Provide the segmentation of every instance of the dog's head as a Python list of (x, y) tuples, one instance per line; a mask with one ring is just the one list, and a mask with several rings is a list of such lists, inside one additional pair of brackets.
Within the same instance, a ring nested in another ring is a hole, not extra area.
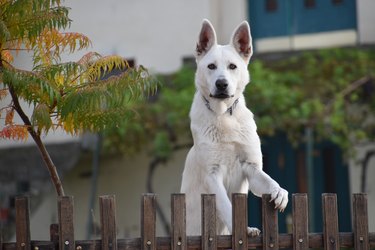
[(249, 80), (249, 73), (247, 68), (252, 52), (252, 42), (249, 24), (245, 21), (240, 24), (235, 30), (228, 45), (218, 45), (214, 28), (208, 20), (203, 20), (202, 27), (199, 36), (196, 51), (197, 70), (196, 77), (196, 86), (202, 93), (205, 97), (219, 101), (228, 101), (233, 98), (238, 98), (242, 93)]

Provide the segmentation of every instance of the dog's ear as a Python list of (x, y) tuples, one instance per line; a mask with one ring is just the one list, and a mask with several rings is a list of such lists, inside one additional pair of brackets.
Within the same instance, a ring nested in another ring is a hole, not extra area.
[(244, 60), (248, 62), (250, 59), (253, 53), (252, 42), (252, 38), (250, 32), (250, 27), (247, 21), (244, 21), (236, 28), (232, 36), (231, 42), (234, 47)]
[(203, 55), (208, 52), (213, 45), (216, 44), (216, 34), (214, 29), (211, 23), (206, 19), (204, 19), (202, 25), (201, 32), (200, 30), (199, 38), (196, 49), (196, 53), (197, 57)]

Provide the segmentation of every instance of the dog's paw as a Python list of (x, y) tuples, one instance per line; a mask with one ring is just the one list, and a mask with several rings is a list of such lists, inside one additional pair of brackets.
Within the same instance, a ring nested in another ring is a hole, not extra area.
[(271, 198), (270, 202), (274, 201), (275, 205), (275, 209), (279, 209), (281, 213), (282, 212), (283, 212), (287, 205), (288, 201), (288, 192), (284, 189), (280, 187), (275, 190), (275, 191), (271, 193)]
[(248, 227), (247, 230), (247, 234), (252, 237), (254, 237), (259, 236), (261, 231), (257, 228), (253, 227)]

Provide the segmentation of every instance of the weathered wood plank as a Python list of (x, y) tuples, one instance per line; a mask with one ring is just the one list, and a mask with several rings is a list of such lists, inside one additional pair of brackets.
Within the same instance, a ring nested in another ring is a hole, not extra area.
[(141, 207), (141, 250), (156, 250), (156, 202), (155, 204), (156, 195), (154, 194), (143, 194), (142, 198)]
[(235, 193), (237, 194), (232, 194), (232, 248), (235, 250), (243, 250), (247, 249), (248, 241), (247, 229), (248, 225), (247, 208), (247, 195), (245, 194)]
[(171, 225), (172, 229), (171, 242), (171, 249), (176, 250), (186, 250), (187, 248), (186, 224), (186, 213), (185, 194), (172, 194), (171, 197)]
[(201, 211), (202, 209), (201, 216), (201, 225), (202, 235), (201, 246), (202, 250), (217, 250), (217, 231), (216, 224), (217, 226), (216, 215), (216, 198), (215, 194), (201, 194)]
[(73, 219), (74, 219), (73, 213), (74, 209), (73, 197), (71, 196), (61, 196), (63, 197), (58, 197), (58, 207), (59, 229), (59, 249), (62, 250), (75, 250), (74, 229), (74, 223)]
[(338, 250), (340, 247), (339, 233), (338, 226), (338, 215), (337, 202), (337, 198), (336, 194), (329, 194), (327, 193), (322, 195), (323, 220), (323, 233), (324, 249), (332, 249)]
[(367, 195), (365, 194), (353, 194), (353, 220), (354, 242), (354, 248), (357, 250), (367, 250), (370, 248), (369, 245), (368, 218)]
[(309, 248), (308, 225), (308, 203), (307, 194), (293, 194), (292, 199), (292, 203), (293, 225), (293, 249), (302, 250)]
[[(322, 196), (323, 204), (323, 218), (325, 226), (324, 233), (307, 233), (308, 221), (303, 220), (294, 219), (294, 238), (292, 234), (277, 234), (277, 217), (277, 213), (273, 208), (273, 204), (268, 202), (269, 198), (263, 199), (263, 206), (269, 209), (270, 215), (276, 215), (275, 226), (269, 226), (269, 222), (265, 223), (269, 229), (265, 230), (263, 227), (263, 236), (246, 238), (248, 243), (241, 243), (249, 248), (257, 248), (261, 247), (269, 249), (286, 248), (306, 249), (306, 246), (310, 248), (321, 248), (324, 246), (328, 249), (338, 249), (339, 247), (361, 249), (375, 248), (375, 233), (368, 232), (367, 209), (367, 200), (366, 196), (361, 194), (353, 196), (353, 233), (338, 233), (337, 199), (335, 195), (331, 194), (326, 194)], [(38, 250), (53, 250), (57, 248), (71, 250), (76, 246), (75, 250), (94, 250), (109, 249), (110, 247), (103, 246), (106, 240), (94, 240), (74, 241), (73, 214), (73, 201), (71, 197), (59, 197), (59, 220), (63, 228), (65, 228), (64, 232), (59, 232), (57, 224), (51, 225), (50, 232), (50, 241), (31, 241), (29, 231), (29, 244), (22, 245), (24, 247), (29, 246), (29, 249)], [(213, 237), (208, 236), (202, 239), (198, 236), (186, 237), (184, 245), (181, 237), (181, 248), (188, 249), (216, 248), (219, 249), (239, 249), (235, 244), (241, 241), (236, 239), (238, 234), (234, 231), (240, 226), (234, 226), (233, 236), (216, 236), (216, 217), (213, 212), (206, 212), (206, 217), (211, 216), (215, 219), (215, 223), (208, 224), (215, 226), (213, 230)], [(150, 222), (153, 226), (154, 233), (143, 234), (146, 235), (151, 235), (154, 240), (146, 241), (141, 238), (115, 240), (118, 250), (138, 250), (144, 248), (150, 249), (167, 250), (179, 248), (178, 243), (183, 232), (174, 234), (170, 237), (155, 237), (155, 223)], [(180, 209), (182, 202), (176, 200), (176, 205), (172, 205), (172, 209), (177, 212), (172, 212), (172, 221), (175, 221), (176, 229), (181, 228), (186, 221), (182, 222), (180, 217), (184, 212)], [(306, 205), (297, 205), (304, 202), (296, 202), (293, 195), (293, 214), (294, 218), (303, 217), (304, 208), (300, 212), (296, 212), (300, 209), (307, 206), (307, 198)], [(19, 236), (16, 243), (0, 243), (0, 250), (16, 250), (20, 249), (18, 243)], [(215, 245), (205, 246), (203, 240), (212, 238)], [(269, 237), (272, 230), (276, 230), (273, 234), (278, 237), (276, 241), (278, 245), (272, 244), (271, 240), (275, 240), (275, 237)], [(234, 204), (233, 211), (233, 220), (235, 224), (237, 216), (235, 215), (237, 209)], [(146, 219), (146, 221), (155, 221), (156, 214), (155, 209), (152, 209), (154, 219)], [(306, 244), (305, 246), (297, 245), (299, 238)], [(247, 223), (247, 219), (243, 219), (245, 216), (239, 216), (243, 220), (237, 219), (242, 223)], [(297, 194), (296, 201), (303, 195)], [(151, 204), (144, 207), (156, 207)], [(272, 216), (265, 216), (269, 221)], [(308, 218), (306, 209), (305, 218)], [(298, 237), (298, 235), (306, 235), (303, 237)], [(21, 218), (17, 213), (16, 217)], [(27, 219), (22, 221), (27, 223)], [(147, 226), (147, 231), (151, 227)], [(149, 212), (143, 212), (144, 215)], [(28, 227), (22, 227), (23, 230)], [(202, 223), (202, 231), (204, 227)], [(303, 233), (298, 228), (302, 229)]]
[(30, 238), (30, 230), (29, 209), (29, 201), (28, 197), (22, 196), (15, 198), (16, 218), (16, 242), (17, 250), (29, 250), (31, 249)]
[(271, 198), (271, 195), (267, 194), (263, 194), (265, 195), (262, 195), (262, 212), (263, 234), (263, 249), (266, 250), (272, 250), (279, 249), (279, 245), (278, 224), (278, 211), (274, 208), (275, 206), (274, 202), (270, 202)]
[(116, 216), (116, 204), (114, 195), (107, 195), (105, 196), (100, 196), (99, 199), (100, 212), (101, 230), (101, 235), (102, 239), (101, 244), (103, 250), (117, 250)]
[(57, 224), (51, 224), (50, 227), (50, 240), (54, 247), (54, 249), (58, 249), (59, 247), (59, 225)]

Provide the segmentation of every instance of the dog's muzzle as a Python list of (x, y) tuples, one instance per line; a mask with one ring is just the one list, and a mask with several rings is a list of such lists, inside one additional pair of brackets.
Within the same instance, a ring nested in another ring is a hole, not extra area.
[(216, 89), (214, 94), (210, 94), (210, 97), (221, 99), (225, 99), (227, 98), (234, 97), (228, 94), (228, 81), (225, 79), (218, 79), (215, 83)]

